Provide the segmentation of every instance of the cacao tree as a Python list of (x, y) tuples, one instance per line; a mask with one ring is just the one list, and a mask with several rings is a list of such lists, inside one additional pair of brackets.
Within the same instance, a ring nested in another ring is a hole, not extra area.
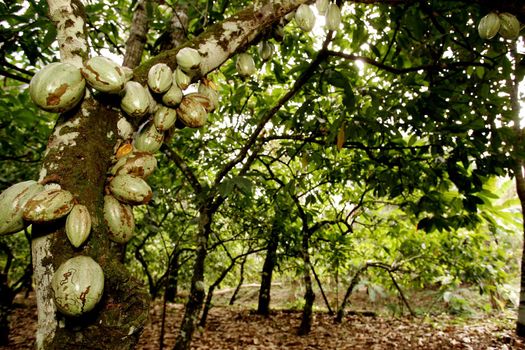
[[(307, 10), (298, 11), (290, 26), (282, 27), (291, 19), (285, 15), (310, 2), (301, 0), (246, 2), (205, 2), (208, 10), (203, 12), (185, 3), (173, 4), (172, 18), (153, 15), (161, 9), (152, 1), (138, 1), (130, 15), (118, 15), (108, 4), (60, 0), (48, 0), (47, 5), (27, 3), (27, 9), (11, 4), (1, 7), (11, 24), (19, 20), (15, 13), (23, 12), (29, 27), (1, 32), (9, 45), (2, 46), (1, 62), (5, 65), (0, 74), (27, 84), (31, 71), (17, 66), (14, 53), (23, 52), (32, 65), (50, 62), (49, 44), (57, 37), (60, 61), (93, 72), (95, 82), (100, 77), (95, 66), (86, 63), (104, 44), (123, 55), (123, 65), (133, 69), (133, 82), (146, 85), (152, 68), (162, 63), (175, 72), (182, 52), (197, 52), (198, 60), (187, 54), (189, 82), (196, 82), (219, 69), (233, 85), (221, 87), (223, 112), (237, 117), (241, 133), (225, 120), (215, 131), (229, 137), (228, 141), (211, 140), (187, 127), (166, 137), (163, 154), (177, 166), (192, 190), (191, 199), (197, 224), (190, 294), (175, 349), (188, 349), (205, 296), (202, 285), (215, 217), (234, 189), (249, 188), (246, 177), (254, 169), (266, 171), (259, 155), (270, 155), (278, 148), (279, 158), (302, 159), (316, 168), (328, 169), (332, 182), (364, 182), (376, 197), (398, 199), (398, 205), (418, 219), (418, 228), (429, 231), (463, 227), (472, 228), (479, 224), (478, 209), (484, 178), (494, 175), (515, 174), (523, 204), (521, 133), (517, 100), (521, 57), (510, 40), (497, 38), (488, 43), (478, 37), (476, 23), (489, 11), (511, 12), (523, 20), (525, 9), (515, 1), (439, 1), (431, 2), (406, 0), (337, 2), (344, 20), (340, 25), (333, 7), (327, 18), (328, 29), (317, 39), (299, 31), (311, 29), (313, 19)], [(72, 247), (64, 232), (65, 219), (32, 224), (32, 249), (35, 286), (39, 312), (37, 344), (38, 348), (132, 348), (137, 342), (148, 315), (148, 294), (123, 265), (124, 246), (112, 240), (104, 215), (105, 194), (116, 189), (108, 187), (108, 171), (130, 137), (123, 130), (124, 119), (136, 130), (144, 120), (122, 105), (120, 95), (97, 91), (95, 86), (88, 89), (79, 105), (59, 115), (43, 156), (39, 184), (70, 191), (75, 202), (85, 206), (90, 213), (92, 230), (84, 246)], [(78, 255), (89, 256), (101, 266), (104, 276), (104, 290), (94, 310), (79, 318), (65, 316), (57, 310), (52, 285), (53, 276), (63, 263)], [(266, 67), (266, 81), (253, 81), (247, 76), (258, 69), (246, 55), (235, 64), (243, 79), (236, 78), (230, 58), (271, 37), (279, 40), (279, 54)], [(294, 198), (303, 227), (304, 278), (311, 282), (308, 251), (311, 226), (298, 198)], [(36, 35), (40, 50), (29, 44), (32, 28), (40, 21), (47, 31), (44, 37)], [(448, 189), (457, 188), (459, 203), (445, 196)], [(153, 41), (149, 33), (166, 27), (170, 28)], [(203, 107), (188, 107), (200, 117), (204, 116)], [(129, 34), (124, 46), (120, 41), (122, 31)], [(22, 39), (20, 48), (8, 35)], [(500, 91), (509, 93), (512, 99), (496, 94)], [(185, 119), (186, 126), (202, 126)], [(118, 3), (117, 9), (131, 5), (126, 2)], [(37, 22), (29, 22), (32, 14), (37, 14)], [(116, 18), (130, 25), (125, 28)]]

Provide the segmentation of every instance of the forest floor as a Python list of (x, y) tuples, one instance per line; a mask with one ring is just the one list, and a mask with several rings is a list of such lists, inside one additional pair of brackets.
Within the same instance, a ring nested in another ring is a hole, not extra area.
[[(301, 319), (301, 311), (296, 309), (276, 309), (268, 319), (254, 313), (256, 289), (247, 290), (239, 298), (235, 306), (227, 306), (227, 297), (225, 293), (214, 298), (216, 306), (211, 309), (205, 329), (199, 328), (195, 336), (192, 348), (202, 350), (219, 350), (234, 349), (245, 350), (268, 349), (320, 350), (339, 349), (495, 349), (525, 349), (525, 340), (514, 336), (514, 315), (511, 311), (486, 314), (478, 314), (460, 317), (444, 313), (438, 315), (414, 317), (408, 316), (394, 316), (383, 313), (372, 312), (367, 316), (363, 313), (356, 313), (346, 316), (341, 324), (336, 324), (328, 313), (319, 311), (315, 313), (311, 334), (307, 336), (295, 335)], [(24, 349), (34, 349), (34, 335), (36, 328), (36, 311), (34, 298), (32, 294), (27, 298), (19, 298), (11, 319), (10, 346), (1, 349), (19, 350)], [(159, 338), (161, 326), (162, 302), (158, 299), (151, 309), (150, 320), (140, 340), (138, 349), (155, 350), (160, 348)], [(183, 304), (167, 303), (165, 334), (163, 344), (165, 349), (171, 349), (175, 343), (176, 331), (183, 313)], [(284, 301), (276, 297), (274, 305), (279, 301), (281, 306), (288, 306)], [(352, 310), (356, 307), (354, 299)]]

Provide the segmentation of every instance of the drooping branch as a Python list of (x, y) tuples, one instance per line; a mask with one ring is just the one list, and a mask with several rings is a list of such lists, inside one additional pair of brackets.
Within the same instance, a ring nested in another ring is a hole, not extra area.
[(437, 70), (454, 69), (464, 67), (475, 66), (479, 66), (489, 68), (494, 68), (491, 64), (486, 63), (465, 61), (466, 62), (450, 62), (438, 64), (430, 64), (424, 65), (405, 68), (401, 68), (393, 67), (377, 61), (365, 56), (361, 56), (342, 52), (329, 50), (327, 53), (330, 57), (331, 56), (342, 58), (347, 60), (356, 61), (361, 61), (371, 65), (388, 72), (395, 74), (405, 74), (420, 71)]
[(24, 83), (29, 83), (30, 81), (30, 79), (28, 79), (19, 75), (12, 73), (3, 69), (0, 69), (0, 75), (4, 76), (4, 77), (8, 78)]
[(189, 167), (179, 154), (164, 144), (162, 147), (162, 151), (170, 160), (174, 162), (176, 166), (180, 169), (185, 176), (196, 193), (202, 193), (202, 186), (193, 171)]

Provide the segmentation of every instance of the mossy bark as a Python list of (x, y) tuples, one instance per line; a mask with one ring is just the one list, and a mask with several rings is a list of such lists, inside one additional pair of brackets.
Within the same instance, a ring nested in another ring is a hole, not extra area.
[(132, 278), (126, 268), (120, 263), (121, 247), (108, 239), (108, 233), (103, 216), (103, 199), (107, 176), (107, 170), (111, 164), (118, 133), (117, 122), (121, 116), (110, 103), (101, 103), (92, 98), (86, 98), (80, 107), (66, 114), (61, 115), (50, 138), (42, 169), (41, 181), (48, 184), (57, 184), (74, 195), (77, 202), (86, 206), (92, 216), (92, 231), (86, 243), (79, 248), (73, 248), (64, 232), (64, 218), (47, 225), (33, 225), (33, 235), (34, 267), (38, 272), (36, 278), (41, 278), (37, 283), (39, 290), (37, 296), (39, 303), (52, 306), (53, 293), (49, 283), (42, 283), (42, 280), (50, 281), (53, 272), (64, 262), (73, 256), (82, 255), (90, 256), (101, 265), (105, 276), (105, 289), (102, 299), (94, 310), (77, 318), (66, 317), (53, 310), (54, 320), (48, 315), (39, 313), (39, 320), (46, 318), (47, 330), (39, 330), (39, 347), (45, 349), (132, 349), (137, 342), (148, 315), (149, 297), (142, 284)]

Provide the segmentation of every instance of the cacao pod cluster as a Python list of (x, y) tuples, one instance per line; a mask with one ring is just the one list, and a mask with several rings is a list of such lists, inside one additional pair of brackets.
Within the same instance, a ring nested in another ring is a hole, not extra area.
[(489, 40), (493, 38), (498, 34), (503, 38), (509, 40), (516, 40), (518, 37), (521, 29), (521, 25), (517, 17), (510, 13), (506, 12), (497, 13), (495, 12), (490, 12), (481, 19), (478, 25), (478, 33), (482, 39)]
[[(191, 48), (182, 48), (176, 56), (177, 65), (174, 71), (167, 64), (157, 64), (151, 67), (147, 76), (147, 86), (133, 80), (133, 71), (101, 56), (89, 58), (80, 69), (68, 63), (52, 63), (45, 67), (34, 76), (29, 87), (32, 100), (41, 108), (50, 112), (64, 113), (73, 109), (82, 101), (87, 86), (102, 94), (112, 94), (120, 99), (120, 106), (125, 115), (132, 118), (149, 118), (135, 134), (130, 122), (122, 117), (118, 125), (121, 146), (117, 149), (107, 182), (103, 211), (104, 221), (108, 228), (109, 239), (120, 244), (126, 244), (134, 235), (135, 225), (132, 206), (148, 203), (154, 194), (145, 179), (157, 168), (157, 161), (154, 155), (160, 148), (164, 139), (164, 133), (175, 126), (197, 128), (205, 125), (208, 113), (219, 107), (219, 94), (213, 81), (203, 78), (199, 84), (197, 92), (183, 94), (191, 83), (191, 78), (199, 67), (201, 60), (199, 52)], [(78, 203), (71, 192), (64, 190), (57, 184), (45, 186), (34, 181), (26, 181), (11, 186), (0, 194), (0, 235), (18, 232), (31, 223), (45, 223), (65, 218), (65, 234), (74, 248), (80, 248), (88, 238), (91, 230), (91, 216), (86, 206)], [(66, 316), (79, 316), (93, 309), (103, 295), (104, 277), (102, 267), (90, 257), (79, 255), (64, 262), (54, 274), (51, 284), (57, 309)]]

